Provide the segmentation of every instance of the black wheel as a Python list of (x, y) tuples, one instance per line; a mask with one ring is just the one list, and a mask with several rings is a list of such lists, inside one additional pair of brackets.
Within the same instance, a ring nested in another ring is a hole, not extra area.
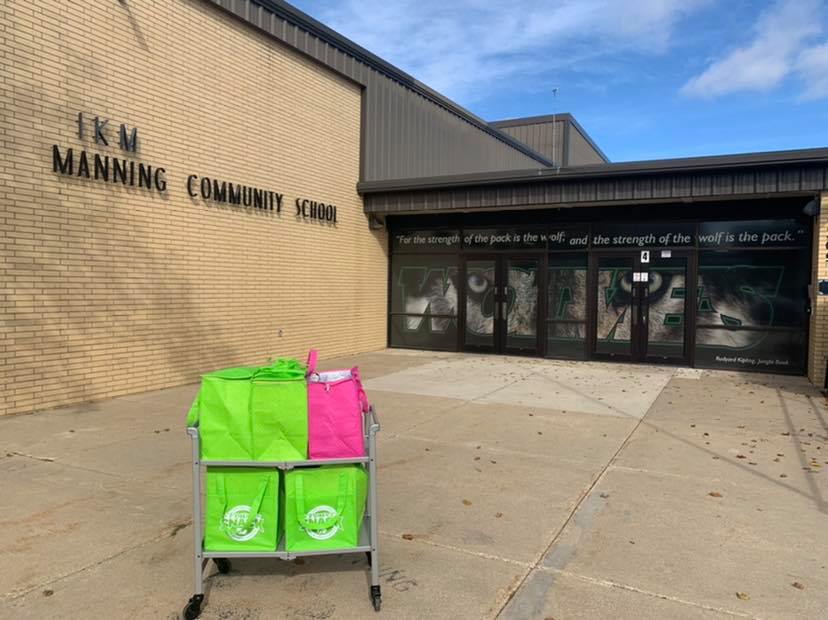
[(379, 612), (381, 608), (381, 593), (380, 586), (371, 586), (371, 593), (372, 603), (375, 611)]
[(184, 620), (194, 620), (200, 616), (201, 610), (201, 606), (204, 596), (203, 594), (196, 594), (188, 602), (183, 611), (183, 616)]
[(226, 574), (230, 572), (232, 567), (230, 560), (223, 558), (215, 558), (214, 562), (220, 574)]

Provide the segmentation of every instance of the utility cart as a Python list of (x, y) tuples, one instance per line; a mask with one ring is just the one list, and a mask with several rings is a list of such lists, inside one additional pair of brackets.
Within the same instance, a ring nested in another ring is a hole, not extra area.
[[(370, 599), (375, 610), (379, 612), (381, 605), (381, 590), (379, 582), (378, 531), (377, 520), (376, 447), (376, 435), (381, 426), (372, 405), (364, 417), (363, 431), (367, 456), (353, 458), (309, 460), (282, 462), (248, 461), (201, 461), (199, 429), (197, 425), (186, 428), (192, 442), (193, 510), (194, 551), (194, 578), (195, 592), (184, 608), (183, 617), (187, 620), (192, 620), (199, 617), (204, 597), (204, 573), (209, 560), (213, 560), (219, 573), (226, 574), (231, 570), (231, 560), (237, 558), (272, 558), (282, 560), (291, 560), (298, 557), (360, 553), (366, 553), (371, 571)], [(321, 551), (287, 552), (283, 535), (274, 551), (253, 551), (247, 552), (205, 551), (203, 543), (202, 484), (202, 466), (260, 468), (287, 470), (296, 468), (348, 464), (360, 464), (367, 469), (368, 477), (367, 505), (359, 534), (359, 544), (355, 547)]]

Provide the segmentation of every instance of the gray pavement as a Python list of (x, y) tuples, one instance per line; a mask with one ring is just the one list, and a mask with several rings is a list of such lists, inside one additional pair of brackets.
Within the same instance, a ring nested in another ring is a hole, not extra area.
[[(236, 560), (229, 575), (210, 574), (203, 618), (541, 618), (824, 618), (828, 609), (828, 416), (824, 397), (803, 379), (671, 368), (400, 351), (386, 351), (326, 362), (322, 367), (360, 366), (384, 427), (379, 437), (379, 486), (383, 612), (375, 614), (369, 605), (367, 563), (358, 555), (290, 561)], [(175, 618), (192, 592), (189, 443), (183, 420), (197, 386), (186, 386), (25, 416), (0, 418), (0, 473), (3, 483), (0, 523), (0, 618)]]

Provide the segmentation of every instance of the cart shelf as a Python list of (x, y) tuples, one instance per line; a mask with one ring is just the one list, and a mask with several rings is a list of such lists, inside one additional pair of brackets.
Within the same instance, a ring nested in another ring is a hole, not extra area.
[(300, 557), (357, 553), (370, 553), (372, 549), (370, 542), (370, 516), (365, 516), (360, 528), (358, 546), (327, 550), (294, 551), (290, 552), (285, 551), (285, 544), (284, 535), (280, 538), (279, 543), (275, 551), (271, 552), (257, 551), (248, 552), (228, 551), (203, 551), (203, 558), (224, 558), (228, 559), (241, 558), (272, 558), (284, 560), (290, 560)]
[(328, 465), (357, 464), (370, 463), (370, 456), (367, 455), (362, 457), (335, 459), (322, 459), (295, 461), (278, 462), (262, 461), (240, 461), (236, 460), (228, 461), (219, 461), (215, 460), (207, 461), (201, 461), (201, 464), (210, 467), (218, 466), (225, 467), (244, 467), (271, 468), (285, 470), (290, 470), (295, 468)]

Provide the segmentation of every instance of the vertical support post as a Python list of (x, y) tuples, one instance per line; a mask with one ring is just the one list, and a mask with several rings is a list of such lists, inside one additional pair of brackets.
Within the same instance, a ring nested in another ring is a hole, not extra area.
[(186, 430), (192, 441), (192, 469), (193, 491), (193, 522), (194, 544), (194, 577), (195, 585), (194, 594), (203, 596), (203, 549), (201, 497), (201, 477), (199, 432), (197, 428), (191, 427)]
[(371, 580), (372, 586), (379, 586), (379, 564), (380, 564), (378, 552), (378, 528), (377, 519), (378, 515), (377, 504), (377, 480), (376, 476), (377, 472), (376, 457), (376, 434), (380, 428), (372, 406), (370, 412), (372, 420), (369, 429), (368, 440), (369, 470), (369, 497), (368, 497), (370, 516), (369, 522), (370, 532), (371, 560)]

